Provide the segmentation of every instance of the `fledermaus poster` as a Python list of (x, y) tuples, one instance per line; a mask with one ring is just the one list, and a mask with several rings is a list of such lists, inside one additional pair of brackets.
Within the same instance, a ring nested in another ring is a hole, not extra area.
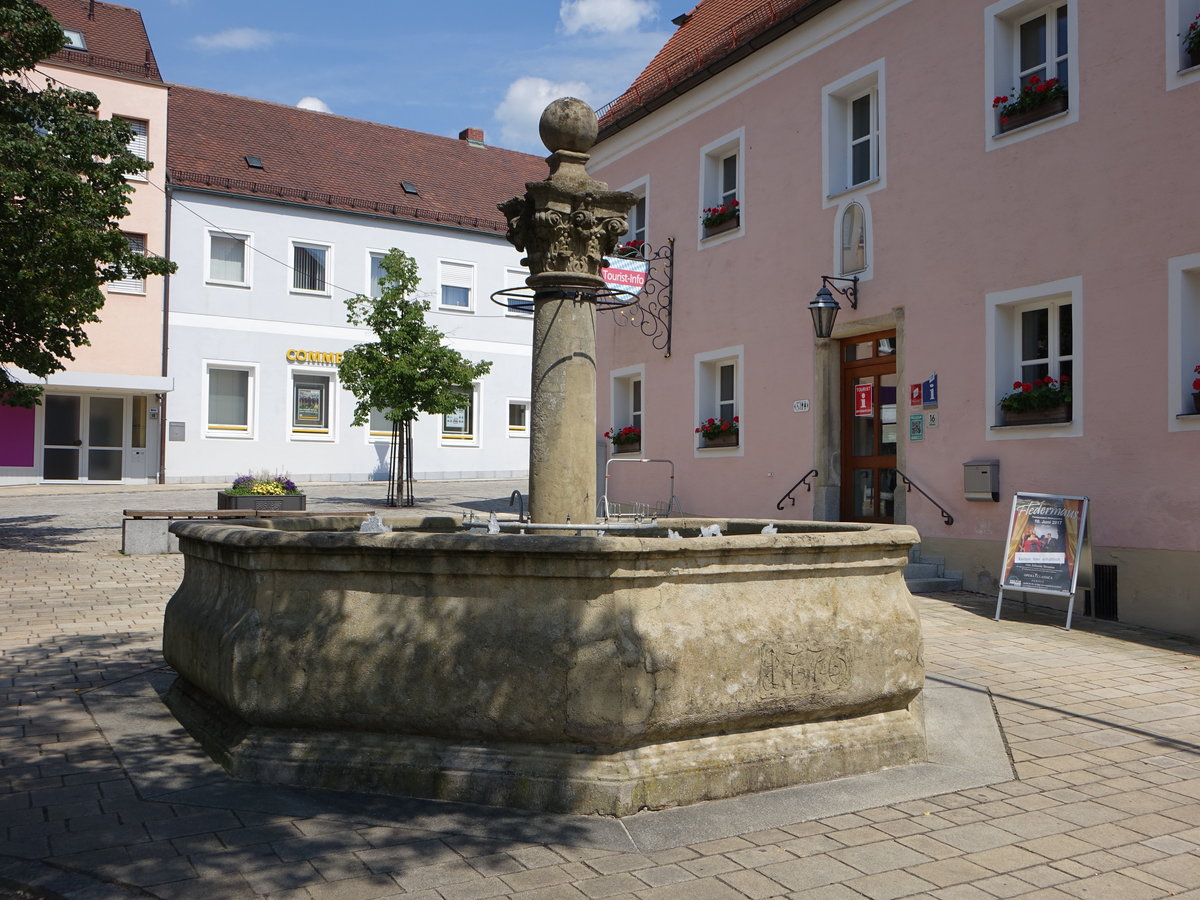
[(1017, 493), (1014, 497), (1002, 570), (1001, 588), (1051, 594), (1073, 595), (1076, 591), (1086, 526), (1088, 503), (1087, 497), (1024, 493)]

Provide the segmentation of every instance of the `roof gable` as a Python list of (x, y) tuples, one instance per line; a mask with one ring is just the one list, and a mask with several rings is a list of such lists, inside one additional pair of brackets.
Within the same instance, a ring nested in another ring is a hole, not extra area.
[[(311, 110), (178, 85), (169, 86), (168, 177), (172, 185), (496, 233), (504, 233), (507, 225), (495, 204), (525, 192), (525, 183), (546, 177), (545, 162), (537, 156)], [(248, 166), (247, 156), (261, 159), (262, 169)]]
[(676, 97), (835, 4), (840, 0), (701, 0), (691, 13), (680, 17), (682, 24), (625, 92), (600, 110), (601, 139)]
[(63, 27), (82, 32), (87, 50), (61, 50), (48, 58), (52, 61), (113, 74), (161, 82), (161, 78), (140, 11), (122, 6), (90, 0), (38, 0)]

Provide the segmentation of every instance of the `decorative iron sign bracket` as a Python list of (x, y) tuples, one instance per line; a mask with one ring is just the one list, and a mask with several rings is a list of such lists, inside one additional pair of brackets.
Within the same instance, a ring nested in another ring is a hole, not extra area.
[(663, 351), (666, 358), (671, 356), (672, 311), (673, 293), (673, 256), (675, 239), (670, 237), (666, 244), (656, 249), (647, 244), (640, 245), (637, 254), (623, 257), (619, 254), (614, 255), (614, 259), (640, 260), (648, 264), (644, 285), (638, 294), (635, 303), (611, 311), (614, 322), (620, 327), (636, 327), (650, 340), (654, 348)]

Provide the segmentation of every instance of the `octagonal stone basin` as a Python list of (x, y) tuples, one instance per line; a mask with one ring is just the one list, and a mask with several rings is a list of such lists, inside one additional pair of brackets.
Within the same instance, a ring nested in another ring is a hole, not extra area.
[[(167, 700), (179, 720), (233, 775), (251, 780), (381, 792), (556, 811), (618, 815), (845, 776), (923, 759), (924, 735), (918, 701), (924, 678), (919, 620), (901, 573), (918, 534), (909, 526), (779, 522), (777, 535), (758, 534), (765, 522), (712, 519), (661, 520), (657, 531), (631, 536), (470, 534), (454, 518), (385, 520), (392, 532), (362, 535), (344, 519), (313, 517), (172, 524), (185, 558), (185, 576), (164, 613), (164, 656), (180, 675)], [(720, 524), (723, 537), (695, 537), (700, 525)]]

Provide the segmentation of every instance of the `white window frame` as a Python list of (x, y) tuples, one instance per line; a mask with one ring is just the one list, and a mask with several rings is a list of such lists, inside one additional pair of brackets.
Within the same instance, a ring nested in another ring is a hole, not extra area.
[[(504, 286), (505, 290), (514, 289), (525, 289), (529, 270), (516, 267), (506, 267), (504, 271)], [(529, 309), (513, 308), (512, 303), (522, 302), (522, 298), (510, 295), (506, 299), (507, 304), (505, 314), (506, 316), (520, 319), (529, 320), (533, 318), (532, 297), (531, 291), (523, 298), (531, 304)]]
[[(118, 115), (114, 115), (113, 119), (118, 119), (129, 125), (134, 131), (134, 135), (128, 145), (127, 149), (136, 156), (143, 160), (149, 161), (149, 124), (148, 120)], [(129, 173), (125, 176), (128, 180), (141, 181), (148, 181), (148, 173), (142, 172), (140, 173)]]
[(390, 441), (392, 433), (392, 422), (383, 419), (386, 429), (377, 428), (376, 424), (373, 420), (374, 414), (379, 413), (381, 418), (385, 410), (377, 409), (372, 409), (368, 420), (365, 424), (367, 443), (371, 444)]
[[(745, 378), (744, 363), (744, 347), (739, 345), (698, 354), (694, 356), (694, 420), (697, 425), (707, 418), (719, 418), (720, 392), (720, 375), (722, 366), (733, 364), (734, 371), (733, 415), (743, 419)], [(743, 456), (745, 440), (745, 426), (739, 420), (739, 440), (737, 446), (725, 447), (700, 447), (700, 440), (696, 441), (694, 453), (696, 457), (713, 455), (728, 456)]]
[[(698, 228), (698, 246), (706, 247), (742, 236), (746, 226), (745, 135), (743, 127), (701, 147), (700, 158), (699, 205), (697, 218)], [(736, 154), (736, 184), (732, 186), (733, 195), (739, 202), (739, 222), (738, 227), (707, 238), (702, 221), (705, 209), (722, 205), (730, 195), (730, 187), (723, 182), (724, 160)]]
[[(1083, 317), (1083, 285), (1081, 277), (1077, 276), (1047, 283), (987, 294), (985, 298), (986, 318), (986, 373), (984, 426), (987, 440), (1035, 439), (1053, 437), (1075, 437), (1083, 435), (1085, 376)], [(1058, 305), (1071, 303), (1072, 339), (1072, 422), (1021, 426), (1000, 426), (999, 399), (1012, 391), (1012, 384), (1019, 378), (1020, 350), (1020, 314), (1029, 309), (1050, 304)]]
[[(475, 310), (477, 272), (475, 262), (441, 257), (438, 262), (437, 310), (445, 312), (452, 312), (464, 314), (473, 314)], [(448, 305), (443, 302), (443, 286), (464, 288), (468, 289), (468, 302), (467, 306)]]
[[(511, 438), (519, 438), (528, 439), (530, 430), (531, 401), (526, 398), (508, 398), (506, 405), (507, 434)], [(514, 426), (511, 421), (511, 411), (513, 406), (522, 406), (525, 410), (525, 426)]]
[[(879, 59), (848, 74), (822, 88), (823, 170), (826, 208), (844, 203), (847, 195), (856, 196), (886, 188), (886, 99), (885, 60)], [(871, 128), (869, 137), (873, 145), (871, 178), (852, 184), (852, 106), (854, 101), (865, 96), (871, 97)]]
[[(1080, 90), (1078, 0), (1000, 0), (984, 10), (985, 47), (984, 124), (986, 150), (991, 151), (1010, 144), (1016, 143), (1077, 122), (1082, 94)], [(997, 117), (992, 103), (997, 96), (1010, 95), (1014, 88), (1019, 88), (1019, 26), (1042, 13), (1054, 17), (1056, 8), (1067, 5), (1067, 24), (1068, 32), (1066, 53), (1068, 97), (1068, 111), (1001, 134), (997, 134)]]
[[(331, 280), (333, 268), (333, 244), (303, 239), (289, 239), (289, 262), (288, 273), (290, 293), (327, 297), (331, 296)], [(295, 266), (296, 251), (301, 248), (306, 249), (320, 250), (324, 252), (323, 283), (323, 289), (310, 289), (296, 286), (296, 281), (300, 272)]]
[(619, 245), (635, 240), (646, 242), (648, 233), (649, 191), (649, 176), (645, 176), (621, 189), (634, 194), (637, 199), (634, 206), (630, 209), (628, 217), (629, 228), (619, 241)]
[[(217, 228), (212, 228), (205, 231), (205, 251), (206, 283), (224, 286), (249, 288), (251, 284), (251, 261), (252, 257), (251, 248), (252, 235), (248, 232), (234, 231)], [(241, 240), (243, 245), (243, 281), (234, 281), (217, 278), (212, 273), (212, 265), (213, 257), (212, 253), (214, 237)]]
[(75, 29), (62, 28), (64, 38), (67, 42), (62, 49), (68, 49), (87, 52), (87, 46), (85, 36), (82, 31)]
[(1200, 363), (1200, 252), (1173, 258), (1168, 260), (1168, 341), (1167, 364), (1167, 430), (1171, 432), (1200, 431), (1200, 415), (1193, 415), (1191, 383), (1197, 376), (1192, 369)]
[[(382, 287), (377, 283), (377, 279), (374, 276), (374, 260), (381, 260), (387, 255), (387, 251), (374, 249), (368, 249), (366, 256), (366, 289), (363, 293), (367, 296), (377, 299), (382, 295)], [(382, 269), (379, 274), (383, 276)]]
[[(234, 361), (218, 360), (202, 360), (202, 390), (201, 407), (203, 418), (202, 438), (208, 439), (229, 440), (252, 440), (257, 438), (258, 378), (258, 364)], [(211, 374), (214, 369), (225, 371), (241, 371), (247, 373), (247, 407), (246, 414), (247, 422), (245, 427), (225, 424), (214, 424), (209, 420), (210, 406)]]
[[(646, 380), (644, 363), (632, 366), (610, 371), (610, 391), (611, 427), (619, 430), (628, 426), (638, 427), (645, 435), (645, 409), (646, 395), (645, 390)], [(634, 409), (633, 386), (635, 382), (640, 384), (641, 409)]]
[(463, 434), (447, 431), (445, 425), (445, 414), (439, 416), (438, 425), (441, 445), (449, 447), (478, 447), (480, 443), (480, 426), (481, 396), (480, 386), (477, 382), (472, 384), (470, 395), (470, 406), (468, 410), (470, 414), (469, 432)]
[(1165, 27), (1166, 89), (1171, 90), (1190, 85), (1200, 83), (1200, 66), (1185, 67), (1190, 64), (1182, 49), (1182, 35), (1200, 13), (1200, 0), (1165, 0)]
[[(337, 440), (338, 404), (338, 381), (335, 367), (305, 367), (289, 366), (287, 384), (288, 394), (285, 427), (288, 440), (300, 442), (320, 442), (333, 443)], [(325, 427), (296, 425), (297, 414), (296, 405), (297, 377), (314, 377), (327, 379), (325, 403), (326, 404)]]
[[(108, 282), (104, 285), (109, 293), (135, 295), (146, 295), (145, 278), (128, 277)], [(129, 242), (134, 251), (145, 255), (147, 235), (137, 233), (121, 232)], [(140, 242), (140, 247), (136, 245)]]

